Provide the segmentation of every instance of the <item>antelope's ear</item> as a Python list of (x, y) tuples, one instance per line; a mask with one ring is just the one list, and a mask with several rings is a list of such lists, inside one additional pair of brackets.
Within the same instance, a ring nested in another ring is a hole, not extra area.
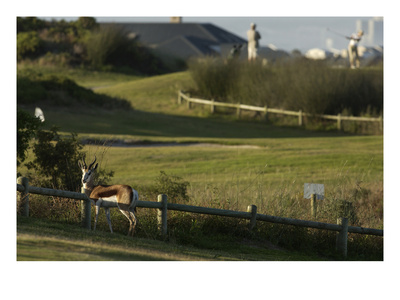
[(79, 162), (78, 160), (78, 165), (80, 169), (83, 169), (83, 167), (80, 160)]

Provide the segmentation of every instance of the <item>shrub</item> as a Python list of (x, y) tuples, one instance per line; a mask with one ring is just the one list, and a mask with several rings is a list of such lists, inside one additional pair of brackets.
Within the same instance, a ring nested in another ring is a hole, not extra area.
[(41, 121), (27, 112), (17, 108), (17, 165), (19, 166), (26, 158), (27, 151), (29, 147), (29, 144), (31, 140), (35, 135), (41, 124)]
[(275, 73), (270, 69), (265, 67), (260, 64), (240, 64), (236, 62), (230, 67), (236, 69), (235, 71), (237, 75), (235, 82), (231, 83), (230, 93), (228, 96), (228, 101), (234, 103), (241, 102), (239, 103), (252, 105), (263, 106), (267, 105), (271, 107), (278, 107), (279, 102), (275, 100), (276, 96), (276, 91), (274, 91), (274, 87), (276, 84), (274, 80)]
[(338, 114), (346, 110), (352, 114), (359, 115), (368, 111), (380, 114), (383, 109), (383, 73), (381, 69), (367, 69), (359, 70), (335, 69), (323, 62), (306, 60), (302, 58), (298, 58), (280, 62), (270, 66), (264, 66), (260, 64), (249, 64), (245, 62), (228, 62), (215, 58), (208, 58), (200, 60), (192, 60), (189, 66), (189, 70), (197, 87), (196, 96), (222, 101), (239, 103), (275, 108), (279, 108), (316, 114)]
[(144, 74), (160, 74), (170, 71), (171, 67), (167, 67), (164, 63), (147, 48), (143, 46), (134, 39), (130, 37), (122, 27), (115, 25), (106, 25), (100, 26), (93, 17), (80, 17), (77, 21), (67, 22), (65, 20), (55, 21), (42, 21), (36, 18), (17, 18), (18, 46), (18, 60), (25, 58), (35, 58), (39, 55), (46, 53), (45, 57), (41, 57), (39, 62), (40, 64), (67, 65), (84, 65), (88, 64), (97, 69), (110, 69), (114, 71), (131, 73), (138, 72)]
[(90, 90), (78, 85), (73, 81), (63, 76), (43, 75), (33, 72), (27, 72), (27, 73), (19, 75), (17, 79), (17, 98), (18, 104), (33, 104), (37, 105), (38, 103), (45, 104), (65, 106), (78, 105), (94, 106), (105, 109), (118, 109), (131, 110), (132, 108), (130, 104), (127, 100), (110, 97), (103, 94), (97, 94)]
[(160, 194), (164, 194), (168, 196), (168, 202), (172, 203), (176, 203), (185, 202), (189, 201), (189, 197), (187, 193), (187, 188), (190, 182), (185, 181), (180, 177), (166, 174), (164, 171), (160, 171), (159, 176), (155, 180), (155, 184), (150, 189), (150, 193), (157, 195)]
[(38, 60), (38, 64), (41, 66), (56, 66), (67, 67), (73, 65), (77, 60), (70, 54), (68, 52), (56, 53), (47, 52), (45, 55), (41, 56)]
[(230, 93), (230, 91), (238, 79), (238, 68), (236, 63), (232, 60), (229, 64), (225, 64), (221, 59), (210, 57), (203, 59), (194, 59), (189, 62), (189, 68), (191, 71), (191, 75), (197, 86), (198, 90), (202, 96), (208, 99), (213, 99), (221, 101), (226, 100)]
[(35, 17), (17, 17), (17, 31), (18, 33), (22, 32), (31, 31), (37, 31), (42, 29), (46, 27), (46, 22), (42, 20)]
[(42, 44), (37, 32), (33, 31), (28, 31), (30, 32), (22, 32), (17, 34), (17, 58), (18, 60), (22, 60), (23, 58), (32, 57), (38, 54), (41, 48)]
[(73, 24), (79, 29), (84, 30), (90, 30), (98, 28), (98, 23), (97, 23), (95, 18), (91, 17), (79, 17), (77, 21)]
[(123, 67), (125, 69), (128, 67), (136, 71), (147, 74), (158, 74), (166, 71), (166, 67), (147, 49), (139, 44), (133, 39), (129, 38), (128, 34), (122, 27), (114, 26), (104, 26), (91, 32), (86, 38), (84, 42), (86, 49), (86, 59), (94, 68), (100, 68), (109, 65), (119, 68)]
[[(80, 191), (82, 174), (77, 161), (85, 158), (86, 154), (82, 151), (83, 147), (76, 134), (71, 133), (69, 137), (62, 137), (58, 132), (58, 128), (54, 126), (48, 131), (39, 130), (37, 133), (33, 150), (34, 157), (33, 161), (27, 164), (28, 170), (33, 170), (36, 172), (32, 177), (32, 185), (57, 189), (62, 189), (72, 191)], [(101, 169), (97, 175), (97, 180), (106, 185), (115, 172)]]
[(116, 27), (109, 26), (95, 31), (90, 34), (87, 38), (85, 42), (86, 49), (87, 53), (87, 59), (93, 67), (98, 67), (104, 65), (116, 49), (125, 45), (126, 44), (126, 40), (122, 31)]
[(34, 169), (39, 178), (37, 184), (44, 187), (49, 187), (57, 189), (64, 189), (72, 191), (78, 191), (80, 186), (81, 172), (78, 167), (78, 160), (84, 155), (81, 151), (83, 147), (77, 138), (77, 134), (71, 134), (70, 138), (62, 138), (57, 131), (57, 127), (52, 127), (51, 131), (38, 131), (36, 138), (36, 142), (33, 147), (33, 152), (35, 156), (32, 162), (27, 164), (28, 169)]

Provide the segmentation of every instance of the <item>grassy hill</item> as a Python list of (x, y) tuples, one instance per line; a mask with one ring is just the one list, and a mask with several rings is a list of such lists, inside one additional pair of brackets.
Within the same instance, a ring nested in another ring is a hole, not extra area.
[[(192, 141), (228, 143), (258, 143), (257, 139), (270, 138), (301, 137), (344, 136), (340, 133), (314, 132), (296, 128), (272, 126), (260, 121), (251, 122), (239, 120), (230, 115), (211, 115), (207, 108), (199, 106), (189, 111), (185, 105), (177, 105), (177, 96), (178, 90), (192, 88), (193, 83), (188, 72), (183, 72), (144, 78), (139, 78), (135, 76), (122, 75), (112, 76), (114, 74), (94, 72), (93, 76), (85, 71), (80, 72), (67, 70), (61, 74), (75, 81), (81, 86), (92, 87), (96, 93), (127, 100), (134, 109), (133, 113), (121, 110), (105, 110), (100, 108), (72, 106), (66, 107), (55, 107), (44, 104), (47, 123), (59, 125), (61, 130), (67, 132), (77, 132), (81, 137), (114, 138), (124, 138), (134, 140), (167, 141)], [(43, 69), (45, 74), (56, 74), (62, 70), (56, 69)]]

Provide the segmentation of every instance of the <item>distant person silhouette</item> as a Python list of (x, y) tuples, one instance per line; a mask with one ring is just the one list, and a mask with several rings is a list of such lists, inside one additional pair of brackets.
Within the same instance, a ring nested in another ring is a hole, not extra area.
[(259, 42), (258, 42), (261, 38), (261, 37), (258, 31), (255, 30), (257, 24), (251, 23), (250, 28), (251, 26), (250, 30), (247, 31), (248, 43), (248, 61), (255, 61), (258, 55)]
[(361, 39), (363, 35), (363, 31), (359, 30), (357, 34), (353, 33), (350, 37), (345, 37), (350, 40), (348, 47), (349, 56), (350, 66), (352, 69), (361, 67), (360, 66), (360, 62), (358, 52), (358, 44)]
[(242, 44), (237, 45), (235, 44), (234, 44), (228, 56), (228, 59), (236, 59), (240, 57), (241, 52)]

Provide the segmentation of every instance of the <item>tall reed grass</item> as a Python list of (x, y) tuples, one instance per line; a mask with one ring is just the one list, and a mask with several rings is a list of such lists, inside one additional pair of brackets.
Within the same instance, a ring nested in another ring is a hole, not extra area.
[(334, 68), (322, 62), (303, 59), (294, 59), (277, 63), (271, 66), (266, 66), (257, 63), (251, 64), (245, 62), (232, 60), (227, 62), (217, 58), (209, 58), (192, 60), (189, 64), (189, 70), (196, 85), (196, 90), (190, 92), (205, 98), (229, 102), (286, 109), (318, 114), (336, 114), (345, 112), (347, 114), (359, 115), (367, 112), (378, 117), (383, 112), (383, 69), (371, 69), (351, 70)]

